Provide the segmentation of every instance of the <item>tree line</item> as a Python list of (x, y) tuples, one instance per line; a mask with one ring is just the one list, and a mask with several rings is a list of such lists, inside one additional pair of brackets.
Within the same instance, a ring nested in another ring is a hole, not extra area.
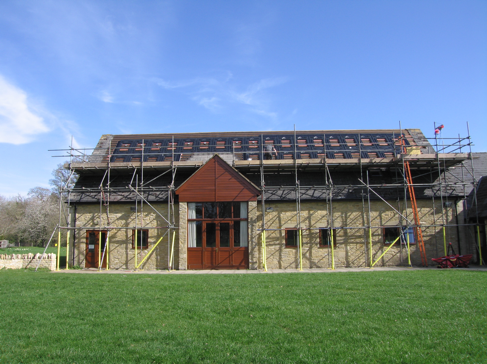
[(0, 240), (9, 240), (10, 243), (17, 245), (45, 246), (54, 230), (58, 224), (60, 219), (67, 219), (67, 214), (64, 208), (61, 208), (61, 217), (59, 211), (60, 205), (63, 207), (64, 188), (68, 182), (68, 187), (72, 187), (76, 181), (77, 176), (73, 176), (69, 177), (70, 172), (63, 167), (63, 163), (60, 163), (52, 173), (53, 178), (49, 182), (51, 189), (42, 187), (36, 187), (29, 190), (27, 196), (19, 196), (8, 198), (0, 195)]

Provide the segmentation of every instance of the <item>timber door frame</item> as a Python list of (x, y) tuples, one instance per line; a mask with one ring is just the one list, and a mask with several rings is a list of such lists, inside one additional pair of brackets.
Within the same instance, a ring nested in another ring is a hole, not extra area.
[[(107, 230), (86, 230), (86, 238), (85, 261), (85, 268), (99, 268), (100, 259), (107, 241)], [(107, 251), (105, 253), (101, 268), (107, 268)], [(100, 245), (100, 232), (101, 234), (101, 248)], [(90, 237), (92, 239), (90, 242)]]
[[(234, 221), (223, 221), (207, 220), (203, 222), (202, 230), (203, 234), (203, 268), (206, 269), (231, 268), (236, 267), (233, 261), (234, 241)], [(207, 228), (209, 224), (215, 224), (214, 233), (214, 246), (207, 246), (208, 231)], [(228, 246), (222, 246), (222, 225), (228, 225)], [(224, 264), (226, 260), (226, 264)]]
[[(239, 217), (241, 204), (246, 202), (219, 202), (213, 203), (207, 202), (205, 203), (197, 203), (202, 205), (202, 215), (195, 218), (188, 219), (188, 225), (193, 222), (201, 222), (201, 228), (200, 232), (201, 244), (199, 247), (187, 247), (188, 251), (188, 256), (187, 269), (248, 269), (249, 265), (248, 254), (248, 235), (244, 246), (240, 246), (240, 236), (236, 237), (239, 230), (235, 230), (237, 223), (245, 222), (246, 229), (248, 229), (248, 217)], [(225, 204), (227, 209), (231, 206), (231, 215), (224, 217), (218, 217), (220, 212), (221, 204)], [(205, 205), (214, 205), (211, 209), (213, 212), (212, 216), (205, 216), (203, 211), (207, 211)], [(235, 242), (239, 242), (237, 247)], [(238, 212), (234, 211), (238, 208)]]

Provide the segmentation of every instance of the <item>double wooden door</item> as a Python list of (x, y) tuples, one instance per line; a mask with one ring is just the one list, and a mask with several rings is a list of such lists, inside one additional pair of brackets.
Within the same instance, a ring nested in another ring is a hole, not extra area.
[(248, 269), (248, 248), (238, 246), (239, 239), (234, 235), (237, 233), (233, 221), (202, 221), (202, 237), (201, 247), (192, 248), (188, 248), (188, 269)]
[(107, 231), (86, 231), (86, 251), (85, 268), (99, 268), (100, 260), (103, 255), (103, 261), (101, 267), (106, 269), (107, 263), (107, 253), (105, 250), (107, 235)]

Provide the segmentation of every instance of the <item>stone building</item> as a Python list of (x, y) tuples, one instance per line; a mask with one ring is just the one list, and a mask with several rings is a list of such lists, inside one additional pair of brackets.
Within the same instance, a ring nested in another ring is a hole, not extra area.
[(113, 269), (284, 269), (426, 265), (431, 258), (442, 256), (447, 242), (451, 242), (465, 253), (475, 252), (475, 242), (466, 231), (470, 228), (462, 216), (465, 191), (457, 188), (460, 182), (464, 187), (471, 182), (446, 179), (451, 170), (469, 169), (470, 153), (458, 153), (458, 147), (434, 149), (419, 129), (399, 130), (240, 132), (124, 135), (103, 135), (92, 154), (65, 166), (79, 175), (76, 185), (68, 191), (69, 225), (63, 228), (69, 230), (70, 264), (88, 268)]

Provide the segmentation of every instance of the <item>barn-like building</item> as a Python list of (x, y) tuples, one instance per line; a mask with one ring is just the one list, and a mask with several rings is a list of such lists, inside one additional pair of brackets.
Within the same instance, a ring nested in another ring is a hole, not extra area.
[(66, 191), (69, 215), (69, 263), (80, 267), (104, 269), (279, 269), (428, 265), (432, 258), (444, 255), (446, 245), (451, 242), (461, 254), (477, 254), (479, 246), (464, 215), (464, 200), (476, 182), (450, 178), (453, 171), (465, 170), (465, 176), (471, 175), (472, 153), (462, 152), (462, 139), (448, 147), (431, 144), (419, 129), (392, 130), (237, 132), (125, 135), (102, 135), (93, 153), (65, 166), (80, 176), (74, 187)]

